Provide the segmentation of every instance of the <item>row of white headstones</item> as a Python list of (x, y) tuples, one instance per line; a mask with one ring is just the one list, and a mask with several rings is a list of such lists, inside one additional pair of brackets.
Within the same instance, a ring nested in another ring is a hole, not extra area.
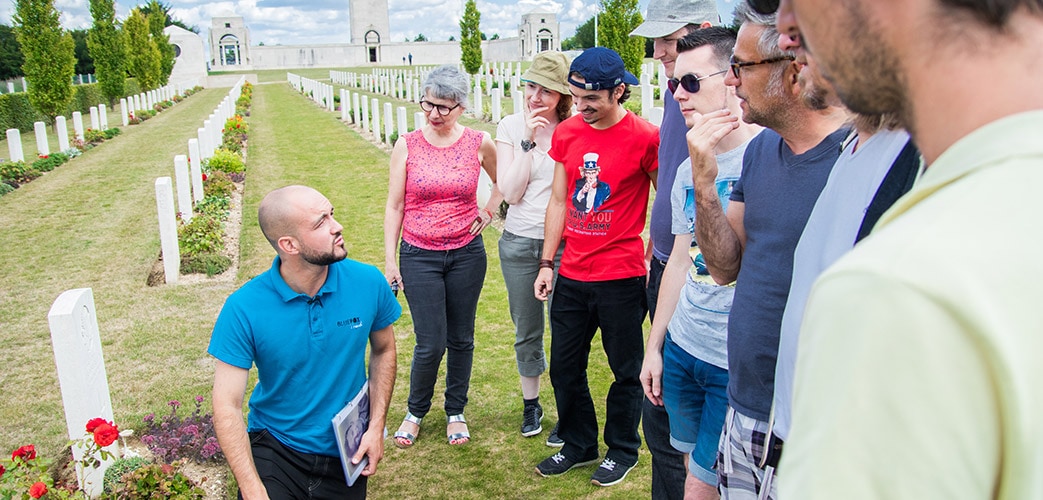
[[(120, 111), (123, 127), (128, 125), (131, 114), (141, 110), (152, 109), (157, 102), (168, 100), (182, 91), (174, 85), (168, 85), (160, 88), (125, 98), (120, 99)], [(10, 161), (25, 161), (25, 157), (20, 130), (12, 128), (6, 131)], [(89, 107), (90, 128), (94, 130), (105, 130), (109, 129), (108, 112), (105, 103)], [(42, 156), (51, 155), (46, 122), (36, 121), (34, 125), (37, 153)], [(70, 139), (68, 131), (68, 119), (64, 116), (57, 116), (54, 123), (57, 135), (58, 151), (62, 152), (70, 149)], [(77, 111), (70, 114), (75, 138), (82, 141), (86, 138), (82, 113)]]
[[(55, 301), (48, 314), (48, 318), (69, 438), (74, 441), (83, 438), (87, 421), (98, 416), (110, 421), (114, 419), (92, 289), (82, 288), (64, 291)], [(209, 158), (221, 143), (223, 122), (234, 114), (236, 101), (240, 94), (243, 78), (234, 87), (197, 132), (197, 137), (187, 140), (192, 162), (190, 174), (186, 155), (175, 155), (174, 160), (178, 191), (178, 204), (185, 216), (191, 217), (193, 202), (202, 200), (201, 158)], [(156, 178), (155, 186), (166, 277), (168, 283), (176, 282), (180, 262), (177, 239), (177, 230), (171, 177)], [(73, 458), (77, 461), (77, 476), (81, 489), (92, 498), (102, 494), (104, 472), (119, 454), (120, 445), (118, 441), (105, 448), (113, 457), (100, 462), (99, 466), (83, 468), (80, 464), (85, 450), (77, 445), (72, 447)]]
[[(94, 74), (76, 74), (72, 82), (79, 85), (84, 84), (98, 83)], [(0, 93), (16, 93), (15, 80), (10, 80), (6, 82), (6, 92), (0, 91)], [(25, 77), (20, 77), (21, 86), (19, 92), (24, 92), (28, 87), (28, 83)]]
[(203, 200), (204, 194), (202, 171), (202, 161), (211, 158), (215, 151), (223, 144), (223, 127), (226, 121), (235, 115), (235, 104), (241, 94), (242, 85), (246, 82), (245, 77), (241, 77), (215, 109), (197, 130), (197, 137), (187, 140), (188, 155), (180, 154), (174, 156), (173, 161), (177, 193), (177, 212), (174, 203), (174, 184), (169, 176), (156, 178), (155, 185), (164, 275), (167, 285), (176, 283), (180, 274), (180, 254), (177, 230), (178, 226), (177, 219), (179, 214), (183, 222), (187, 224), (193, 217), (195, 204)]

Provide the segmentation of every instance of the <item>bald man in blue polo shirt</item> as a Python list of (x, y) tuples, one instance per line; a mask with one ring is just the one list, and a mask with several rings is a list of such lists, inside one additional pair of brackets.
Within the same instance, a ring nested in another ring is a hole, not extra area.
[[(258, 213), (260, 229), (278, 253), (269, 271), (249, 281), (228, 298), (215, 324), (208, 352), (217, 359), (213, 395), (215, 429), (222, 449), (239, 485), (241, 499), (324, 498), (335, 499), (366, 498), (366, 478), (374, 473), (383, 453), (385, 419), (396, 376), (396, 353), (392, 325), (402, 310), (378, 268), (347, 259), (341, 225), (333, 218), (333, 206), (319, 191), (303, 186), (289, 186), (270, 192), (261, 202)], [(346, 484), (331, 420), (366, 384), (365, 357), (367, 341), (371, 348), (369, 375), (370, 421), (352, 462), (357, 463), (366, 455), (368, 463), (359, 479), (350, 488)], [(249, 423), (244, 424), (242, 408), (250, 367), (257, 366), (258, 380), (250, 399)]]

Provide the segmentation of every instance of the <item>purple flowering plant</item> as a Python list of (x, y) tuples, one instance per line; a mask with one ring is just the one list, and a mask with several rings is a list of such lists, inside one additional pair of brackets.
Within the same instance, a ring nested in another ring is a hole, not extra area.
[(170, 463), (182, 459), (188, 459), (199, 463), (224, 460), (214, 429), (212, 413), (204, 413), (202, 407), (204, 400), (203, 396), (195, 396), (195, 410), (183, 418), (178, 411), (182, 403), (174, 399), (168, 403), (172, 410), (160, 419), (152, 412), (143, 418), (146, 428), (141, 440), (158, 459), (164, 463)]

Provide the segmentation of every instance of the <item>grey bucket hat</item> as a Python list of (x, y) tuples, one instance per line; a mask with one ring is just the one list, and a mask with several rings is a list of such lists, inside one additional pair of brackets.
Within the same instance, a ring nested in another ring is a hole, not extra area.
[(640, 36), (648, 38), (657, 38), (669, 35), (690, 24), (701, 24), (705, 22), (709, 22), (714, 25), (719, 25), (721, 21), (715, 0), (650, 0), (645, 17), (645, 21), (630, 33), (631, 36)]

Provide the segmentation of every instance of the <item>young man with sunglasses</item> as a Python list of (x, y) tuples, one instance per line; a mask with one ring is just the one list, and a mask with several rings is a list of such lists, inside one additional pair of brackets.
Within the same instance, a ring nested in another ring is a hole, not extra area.
[[(643, 258), (645, 245), (641, 236), (646, 218), (650, 186), (655, 187), (659, 139), (657, 127), (629, 112), (622, 105), (637, 79), (627, 71), (618, 53), (600, 46), (585, 51), (571, 63), (568, 81), (579, 113), (559, 124), (553, 134), (549, 156), (556, 161), (551, 196), (546, 210), (543, 249), (534, 291), (537, 298), (545, 301), (553, 290), (550, 316), (552, 338), (550, 372), (559, 416), (559, 436), (566, 442), (559, 452), (537, 464), (536, 471), (542, 476), (556, 476), (580, 466), (598, 463), (598, 421), (586, 377), (591, 344), (598, 329), (614, 379), (605, 402), (604, 440), (609, 449), (590, 479), (597, 487), (618, 484), (636, 464), (641, 441), (638, 432), (642, 396), (640, 374), (643, 339), (642, 325), (647, 311), (644, 289), (646, 270)], [(578, 209), (568, 200), (585, 187), (584, 172), (597, 170), (597, 185), (606, 185), (599, 203), (591, 203), (589, 211)], [(563, 237), (566, 242), (556, 283), (553, 271), (555, 257)]]
[[(630, 35), (653, 39), (653, 58), (662, 63), (666, 78), (673, 78), (677, 55), (676, 42), (687, 33), (721, 23), (715, 0), (650, 0), (644, 20)], [(647, 398), (642, 400), (642, 425), (646, 443), (652, 456), (652, 475), (651, 494), (654, 499), (681, 500), (684, 495), (683, 485), (685, 480), (684, 457), (670, 445), (668, 415), (662, 407), (652, 404)], [(653, 200), (649, 222), (649, 240), (645, 256), (648, 266), (646, 293), (650, 320), (654, 320), (661, 279), (673, 242), (669, 196), (658, 196)], [(673, 185), (678, 165), (688, 157), (684, 136), (687, 128), (671, 92), (668, 88), (663, 94), (663, 118), (660, 124), (659, 169), (656, 183), (667, 188)]]
[(1037, 64), (1043, 53), (1043, 2), (1036, 0), (888, 0), (828, 2), (784, 0), (778, 8), (783, 30), (795, 26), (848, 107), (862, 113), (899, 113), (923, 152), (926, 168), (912, 189), (880, 219), (869, 237), (829, 268), (813, 286), (802, 326), (794, 394), (793, 427), (782, 464), (785, 474), (780, 490), (788, 498), (817, 500), (837, 498), (1012, 499), (1043, 498), (1039, 421), (1043, 418), (1043, 362), (1043, 317), (1038, 310), (1043, 297), (1043, 263), (1040, 259), (1043, 168), (1043, 65)]
[[(728, 408), (717, 471), (722, 498), (774, 498), (775, 442), (771, 440), (771, 417), (775, 367), (782, 316), (791, 279), (794, 249), (817, 198), (839, 154), (842, 141), (848, 135), (846, 112), (841, 108), (812, 109), (803, 103), (793, 54), (780, 50), (773, 16), (759, 15), (741, 3), (734, 14), (741, 24), (725, 84), (733, 87), (740, 101), (743, 121), (769, 127), (751, 141), (744, 155), (742, 175), (731, 193), (727, 213), (723, 210), (717, 188), (716, 152), (703, 141), (689, 140), (696, 205), (696, 236), (710, 275), (718, 285), (737, 281), (728, 326)], [(738, 126), (739, 117), (727, 109), (699, 115), (688, 137), (723, 135)]]
[[(695, 204), (691, 164), (687, 160), (679, 166), (670, 194), (674, 244), (662, 278), (658, 307), (660, 314), (652, 322), (641, 377), (646, 399), (669, 413), (669, 441), (677, 450), (686, 454), (687, 471), (684, 495), (689, 500), (718, 499), (715, 464), (720, 436), (727, 408), (727, 323), (735, 287), (717, 285), (708, 275), (694, 240)], [(738, 116), (741, 112), (733, 87), (724, 85), (724, 73), (730, 71), (729, 61), (735, 42), (735, 32), (723, 27), (710, 27), (693, 32), (678, 40), (675, 75), (668, 83), (686, 123), (693, 125), (699, 115), (725, 109)], [(743, 155), (750, 140), (761, 131), (761, 126), (740, 122), (726, 134), (707, 134), (705, 130), (693, 130), (689, 140), (715, 151), (718, 170), (716, 182), (721, 202), (726, 205), (733, 186), (741, 172)]]

